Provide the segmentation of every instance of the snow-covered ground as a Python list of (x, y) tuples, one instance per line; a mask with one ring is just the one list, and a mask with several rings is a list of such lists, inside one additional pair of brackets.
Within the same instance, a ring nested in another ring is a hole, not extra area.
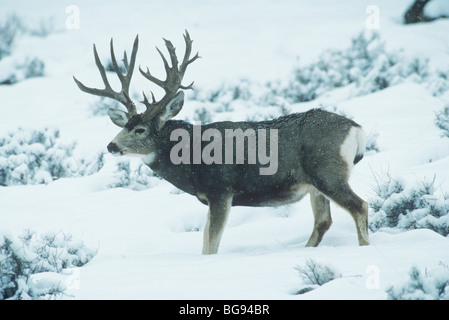
[[(97, 173), (89, 176), (60, 179), (47, 184), (0, 187), (0, 231), (18, 234), (29, 228), (39, 233), (63, 231), (99, 251), (87, 265), (76, 270), (76, 285), (68, 288), (63, 298), (86, 299), (387, 299), (386, 289), (407, 279), (411, 267), (433, 268), (441, 264), (449, 265), (449, 238), (427, 229), (404, 231), (386, 229), (370, 234), (371, 246), (359, 247), (352, 217), (339, 207), (332, 206), (333, 224), (318, 248), (304, 248), (312, 230), (313, 218), (308, 198), (287, 207), (271, 208), (233, 207), (217, 256), (201, 256), (202, 234), (208, 209), (195, 198), (179, 192), (167, 182), (158, 180), (153, 187), (140, 191), (123, 188), (108, 188), (117, 158), (105, 154), (105, 166)], [(162, 37), (171, 39), (181, 53), (184, 45), (181, 33), (188, 30), (202, 58), (189, 67), (185, 83), (194, 80), (199, 91), (213, 89), (223, 83), (243, 78), (260, 83), (288, 78), (296, 64), (312, 63), (323, 50), (348, 48), (351, 38), (367, 28), (372, 1), (349, 0), (285, 1), (254, 0), (246, 1), (77, 1), (74, 18), (72, 2), (55, 0), (43, 2), (17, 0), (0, 3), (0, 20), (14, 12), (32, 27), (52, 18), (54, 29), (45, 38), (24, 34), (17, 39), (12, 57), (21, 62), (28, 56), (39, 57), (45, 64), (45, 76), (0, 86), (0, 136), (18, 128), (41, 128), (45, 126), (59, 128), (62, 139), (77, 142), (74, 154), (81, 157), (102, 152), (119, 129), (105, 116), (92, 116), (91, 107), (96, 98), (80, 92), (73, 80), (73, 74), (89, 86), (101, 86), (101, 80), (93, 60), (92, 43), (96, 44), (103, 62), (109, 57), (109, 39), (113, 36), (116, 52), (130, 49), (135, 35), (139, 34), (140, 43), (137, 64), (151, 68), (157, 76), (163, 74), (162, 64), (154, 46), (163, 47)], [(325, 94), (313, 101), (288, 105), (292, 112), (300, 112), (324, 104), (331, 104), (364, 126), (366, 131), (376, 133), (379, 152), (369, 152), (353, 171), (350, 185), (364, 199), (370, 199), (378, 177), (387, 173), (413, 183), (435, 178), (437, 194), (449, 192), (449, 141), (434, 124), (435, 114), (449, 103), (449, 94), (435, 95), (429, 83), (410, 80), (370, 94), (352, 96), (343, 88)], [(405, 26), (400, 21), (410, 0), (390, 1), (375, 1), (379, 14), (378, 31), (387, 48), (430, 60), (428, 68), (449, 71), (449, 20), (438, 20), (430, 23)], [(342, 273), (341, 277), (303, 295), (294, 294), (305, 285), (295, 268), (309, 259), (331, 264)], [(136, 72), (131, 86), (137, 92), (150, 90), (150, 84)], [(188, 101), (193, 94), (188, 91), (183, 111), (176, 118), (192, 117), (188, 106), (197, 106), (198, 101)], [(233, 109), (231, 119), (245, 121), (248, 110)], [(48, 273), (37, 277), (35, 281), (59, 280), (60, 275)], [(7, 69), (6, 57), (0, 64), (0, 71)]]

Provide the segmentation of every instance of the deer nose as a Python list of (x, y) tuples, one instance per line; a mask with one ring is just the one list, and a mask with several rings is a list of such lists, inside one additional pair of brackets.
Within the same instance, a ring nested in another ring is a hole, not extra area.
[(118, 153), (119, 151), (119, 150), (116, 144), (112, 142), (108, 144), (107, 149), (110, 153)]

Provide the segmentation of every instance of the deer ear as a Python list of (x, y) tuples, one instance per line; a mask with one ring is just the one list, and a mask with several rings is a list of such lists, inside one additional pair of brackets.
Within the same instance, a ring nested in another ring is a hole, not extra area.
[(109, 116), (113, 123), (122, 128), (125, 126), (129, 119), (128, 118), (128, 113), (118, 109), (113, 109), (111, 108), (107, 110)]
[(180, 90), (175, 96), (167, 105), (165, 108), (165, 112), (160, 116), (159, 121), (159, 122), (163, 124), (170, 119), (174, 117), (179, 113), (183, 106), (184, 100), (184, 92)]

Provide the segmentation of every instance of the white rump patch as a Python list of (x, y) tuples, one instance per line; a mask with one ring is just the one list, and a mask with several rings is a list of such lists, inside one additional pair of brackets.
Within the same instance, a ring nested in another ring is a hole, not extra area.
[(354, 160), (357, 155), (362, 155), (365, 151), (365, 134), (362, 128), (353, 126), (349, 131), (347, 136), (343, 142), (340, 149), (340, 154), (348, 166), (349, 172), (351, 171), (354, 165)]

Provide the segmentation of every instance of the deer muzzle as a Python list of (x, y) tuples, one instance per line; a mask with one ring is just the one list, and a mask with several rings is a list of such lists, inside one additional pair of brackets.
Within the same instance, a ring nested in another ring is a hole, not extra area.
[(111, 154), (116, 155), (123, 155), (123, 151), (120, 150), (117, 145), (113, 142), (112, 142), (108, 144), (107, 149)]

